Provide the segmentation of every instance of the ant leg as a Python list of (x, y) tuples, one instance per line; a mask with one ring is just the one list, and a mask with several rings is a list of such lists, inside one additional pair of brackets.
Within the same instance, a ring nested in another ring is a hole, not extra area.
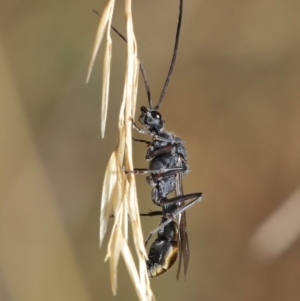
[(148, 216), (153, 217), (151, 216), (163, 215), (163, 212), (161, 211), (150, 211), (147, 213), (140, 213), (140, 216)]
[(169, 139), (161, 137), (157, 135), (154, 135), (153, 138), (153, 140), (155, 140), (168, 143), (172, 144), (172, 145), (176, 143), (176, 140)]
[[(141, 213), (138, 215), (143, 216), (148, 216), (150, 217), (154, 216), (163, 215), (163, 211), (151, 211), (151, 210), (147, 213)], [(109, 217), (110, 218), (114, 218), (114, 214), (110, 214)]]
[(176, 167), (172, 168), (166, 169), (167, 171), (163, 173), (155, 173), (155, 175), (153, 175), (149, 176), (149, 180), (154, 181), (158, 180), (159, 178), (168, 177), (178, 173), (185, 172), (187, 169), (187, 167)]
[(139, 174), (144, 174), (148, 173), (148, 169), (135, 169), (131, 171), (127, 170), (124, 169), (126, 167), (123, 167), (125, 173), (126, 174), (130, 173)]
[(163, 228), (173, 220), (180, 214), (182, 213), (192, 206), (197, 202), (201, 201), (203, 194), (201, 193), (192, 193), (194, 194), (190, 194), (179, 196), (169, 199), (163, 201), (164, 204), (178, 203), (186, 201), (191, 200), (190, 202), (181, 207), (180, 207), (173, 212), (168, 216), (166, 221), (162, 223), (156, 228), (152, 231), (150, 233), (148, 239), (147, 237), (147, 242), (153, 234), (157, 232), (161, 229)]
[(171, 214), (171, 220), (175, 218), (177, 216), (184, 212), (191, 207), (197, 202), (201, 201), (203, 196), (203, 194), (201, 193), (197, 193), (198, 195), (198, 197), (192, 201), (180, 207)]
[(160, 155), (171, 153), (172, 149), (176, 146), (172, 144), (168, 144), (164, 146), (156, 149), (152, 151), (150, 148), (148, 150), (146, 156), (146, 160), (150, 160)]
[(135, 128), (139, 133), (144, 134), (149, 134), (147, 135), (151, 134), (150, 135), (152, 134), (147, 130), (140, 129), (135, 123), (133, 120), (134, 119), (131, 119), (134, 130)]
[(148, 147), (151, 143), (151, 141), (144, 140), (140, 139), (135, 139), (137, 138), (132, 137), (133, 141), (138, 142), (142, 142), (147, 144)]
[[(151, 211), (148, 213), (140, 213), (140, 216), (150, 216), (150, 217), (152, 216), (163, 215), (163, 212), (161, 211)], [(148, 242), (150, 239), (152, 235), (151, 233), (150, 233), (145, 242), (145, 246), (147, 246)]]
[[(160, 203), (160, 206), (173, 204), (177, 204), (191, 200), (196, 200), (200, 198), (202, 198), (203, 194), (200, 192), (198, 193), (194, 193), (182, 195), (176, 196), (172, 198), (168, 199), (167, 198), (163, 199)], [(183, 206), (179, 208), (183, 208), (186, 206)], [(190, 201), (189, 203), (185, 205), (187, 205), (191, 203)], [(172, 215), (173, 217), (173, 213), (171, 213)], [(177, 210), (173, 211), (176, 212)], [(183, 210), (184, 211), (187, 209)]]
[(134, 169), (133, 171), (129, 171), (125, 170), (123, 171), (127, 174), (128, 173), (141, 174), (154, 173), (158, 175), (160, 177), (169, 176), (177, 173), (186, 171), (187, 168), (185, 167), (176, 167), (172, 168), (165, 168), (156, 170), (142, 169)]
[[(150, 232), (145, 242), (145, 248), (147, 245), (151, 237), (152, 237), (153, 234), (152, 232)], [(155, 232), (154, 233), (155, 233)]]

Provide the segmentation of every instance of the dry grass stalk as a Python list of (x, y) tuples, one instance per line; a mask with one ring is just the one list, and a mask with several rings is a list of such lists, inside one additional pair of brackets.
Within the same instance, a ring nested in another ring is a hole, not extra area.
[[(131, 0), (125, 0), (125, 12), (127, 32), (127, 62), (123, 97), (120, 110), (118, 128), (119, 128), (118, 141), (116, 147), (109, 160), (105, 173), (101, 203), (100, 222), (100, 246), (101, 246), (106, 232), (110, 214), (114, 214), (113, 226), (107, 249), (107, 254), (105, 260), (110, 259), (111, 282), (113, 294), (116, 294), (117, 288), (117, 268), (120, 255), (124, 258), (128, 271), (133, 283), (139, 299), (144, 301), (155, 300), (151, 290), (145, 262), (147, 257), (141, 226), (137, 200), (135, 179), (134, 175), (130, 173), (125, 176), (123, 165), (128, 170), (133, 170), (132, 149), (132, 126), (131, 119), (135, 114), (136, 101), (138, 84), (139, 61), (137, 57), (137, 47), (133, 27), (131, 8)], [(88, 81), (96, 55), (106, 29), (106, 47), (104, 60), (102, 98), (101, 129), (102, 137), (104, 136), (109, 90), (109, 82), (112, 46), (110, 34), (111, 23), (115, 1), (110, 0), (103, 12), (97, 32), (96, 39), (88, 72), (87, 81)], [(128, 245), (128, 221), (131, 225), (134, 243), (139, 265), (138, 270)]]

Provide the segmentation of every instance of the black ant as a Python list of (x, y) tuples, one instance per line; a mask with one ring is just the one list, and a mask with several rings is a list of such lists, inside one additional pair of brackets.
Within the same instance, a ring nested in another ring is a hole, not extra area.
[[(189, 259), (189, 249), (186, 218), (185, 210), (191, 206), (196, 202), (201, 200), (202, 196), (201, 192), (183, 195), (182, 176), (188, 173), (187, 159), (185, 147), (183, 142), (180, 138), (169, 132), (163, 129), (164, 121), (161, 114), (158, 111), (164, 97), (174, 66), (177, 54), (181, 24), (183, 0), (180, 0), (179, 15), (173, 56), (165, 84), (156, 107), (152, 105), (150, 90), (145, 78), (145, 83), (147, 91), (149, 105), (149, 109), (143, 106), (141, 108), (141, 114), (138, 120), (143, 125), (143, 129), (139, 129), (133, 121), (133, 126), (139, 133), (152, 135), (152, 141), (133, 139), (138, 142), (146, 143), (148, 147), (146, 156), (146, 160), (150, 161), (149, 165), (149, 169), (138, 169), (126, 172), (141, 173), (151, 173), (147, 178), (148, 183), (154, 187), (152, 191), (152, 201), (157, 205), (162, 207), (162, 211), (157, 211), (140, 215), (144, 216), (163, 215), (162, 220), (159, 226), (151, 232), (146, 242), (146, 245), (153, 233), (158, 232), (158, 236), (151, 246), (149, 252), (147, 264), (148, 275), (151, 277), (156, 277), (166, 272), (174, 263), (179, 255), (179, 265), (177, 275), (178, 280), (181, 266), (181, 260), (183, 257), (184, 273), (185, 276), (187, 272)], [(174, 191), (176, 196), (168, 199), (167, 195)], [(174, 219), (177, 215), (179, 218), (178, 224)]]
[[(138, 128), (136, 124), (132, 121), (134, 127), (139, 133), (151, 135), (151, 141), (132, 138), (138, 142), (146, 143), (148, 147), (146, 155), (146, 160), (150, 161), (149, 165), (149, 169), (136, 169), (132, 171), (124, 171), (127, 173), (133, 173), (140, 174), (151, 173), (147, 178), (148, 183), (153, 187), (151, 199), (157, 205), (162, 207), (162, 211), (155, 211), (140, 215), (143, 216), (149, 216), (162, 215), (162, 220), (157, 228), (151, 231), (145, 243), (146, 245), (153, 234), (158, 232), (158, 236), (150, 247), (148, 258), (146, 263), (149, 277), (156, 277), (164, 273), (171, 268), (179, 254), (179, 264), (177, 274), (177, 280), (179, 277), (182, 258), (184, 267), (184, 276), (186, 276), (189, 260), (189, 248), (186, 217), (185, 211), (194, 204), (202, 199), (203, 194), (200, 192), (189, 194), (183, 194), (182, 176), (188, 173), (186, 149), (182, 140), (173, 134), (163, 129), (164, 121), (161, 114), (158, 111), (166, 92), (175, 63), (177, 54), (182, 16), (183, 0), (180, 0), (179, 13), (175, 43), (172, 60), (166, 80), (160, 97), (156, 106), (153, 106), (149, 87), (144, 69), (140, 62), (140, 68), (143, 76), (148, 98), (149, 109), (143, 106), (141, 108), (141, 114), (138, 120), (143, 125), (143, 129)], [(126, 42), (126, 38), (121, 34), (112, 26), (113, 30)], [(176, 196), (168, 199), (167, 195), (173, 192), (175, 191)], [(178, 223), (174, 220), (178, 216)]]

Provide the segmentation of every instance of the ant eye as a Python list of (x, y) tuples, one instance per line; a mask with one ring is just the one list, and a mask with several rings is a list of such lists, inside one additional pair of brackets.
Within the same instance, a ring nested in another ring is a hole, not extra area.
[(152, 118), (159, 119), (159, 121), (162, 117), (160, 113), (156, 111), (155, 111), (151, 112), (151, 114)]

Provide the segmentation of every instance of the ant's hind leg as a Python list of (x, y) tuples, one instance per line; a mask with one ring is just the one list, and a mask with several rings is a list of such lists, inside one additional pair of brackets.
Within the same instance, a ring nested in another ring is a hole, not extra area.
[(156, 228), (152, 231), (151, 231), (149, 235), (149, 240), (151, 236), (152, 235), (157, 232), (161, 229), (163, 228), (173, 220), (180, 214), (184, 212), (196, 203), (202, 200), (203, 195), (200, 191), (200, 193), (195, 193), (184, 195), (178, 196), (170, 199), (166, 199), (162, 201), (161, 200), (161, 205), (172, 204), (177, 204), (182, 202), (189, 201), (187, 204), (185, 204), (172, 212), (169, 216), (164, 216), (168, 219), (162, 223)]
[[(140, 213), (140, 216), (159, 216), (163, 215), (163, 212), (161, 211), (150, 211), (147, 213)], [(147, 246), (148, 242), (150, 239), (152, 235), (152, 233), (150, 233), (147, 238), (145, 242), (145, 246)]]

